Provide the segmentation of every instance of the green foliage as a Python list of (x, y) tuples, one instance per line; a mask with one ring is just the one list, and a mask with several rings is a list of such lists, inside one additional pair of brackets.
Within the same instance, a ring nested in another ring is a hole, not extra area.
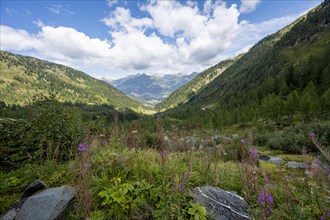
[(190, 219), (195, 220), (206, 220), (207, 218), (207, 213), (205, 207), (202, 206), (198, 204), (191, 203), (191, 207), (188, 210), (188, 214), (190, 215)]
[(85, 132), (83, 129), (84, 125), (78, 113), (72, 110), (67, 109), (60, 105), (54, 96), (49, 97), (42, 97), (37, 103), (30, 113), (25, 119), (15, 120), (8, 119), (1, 121), (4, 127), (0, 134), (0, 151), (1, 149), (0, 159), (2, 167), (13, 167), (17, 166), (22, 162), (27, 160), (44, 159), (48, 159), (67, 160), (73, 157), (76, 151), (76, 147), (83, 137)]
[(132, 110), (141, 112), (147, 110), (137, 101), (132, 99), (105, 82), (96, 79), (82, 72), (62, 65), (25, 56), (17, 55), (4, 51), (0, 51), (0, 69), (1, 73), (0, 78), (0, 100), (4, 101), (7, 105), (19, 104), (20, 105), (26, 105), (32, 102), (32, 97), (38, 95), (47, 95), (51, 91), (58, 94), (61, 102), (65, 102), (91, 104), (95, 105), (102, 104), (108, 104), (117, 108), (123, 109), (128, 108)]

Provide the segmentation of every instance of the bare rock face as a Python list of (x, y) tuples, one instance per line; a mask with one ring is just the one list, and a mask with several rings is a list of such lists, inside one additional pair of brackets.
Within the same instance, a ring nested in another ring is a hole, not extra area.
[(64, 185), (60, 187), (55, 188), (51, 188), (34, 195), (26, 199), (18, 213), (15, 220), (43, 220), (47, 219), (48, 220), (59, 219), (63, 214), (74, 198), (76, 193), (75, 189), (69, 186)]
[(198, 187), (194, 189), (194, 200), (201, 205), (205, 206), (206, 210), (208, 211), (208, 215), (215, 219), (224, 220), (246, 220), (251, 218), (248, 212), (248, 206), (244, 199), (232, 192), (226, 191), (219, 188), (214, 187), (210, 186), (204, 186), (202, 187)]

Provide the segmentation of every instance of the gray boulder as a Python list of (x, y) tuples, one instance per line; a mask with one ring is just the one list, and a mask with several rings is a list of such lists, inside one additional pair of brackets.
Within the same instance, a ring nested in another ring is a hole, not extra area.
[(259, 160), (264, 161), (268, 161), (270, 158), (270, 156), (264, 155), (259, 155)]
[(248, 212), (248, 208), (247, 204), (243, 198), (232, 192), (226, 191), (219, 188), (214, 187), (210, 186), (204, 186), (202, 187), (198, 187), (194, 189), (194, 201), (201, 205), (205, 206), (209, 216), (216, 219), (227, 220), (242, 220), (251, 219), (251, 218)]
[(25, 189), (25, 191), (23, 193), (22, 198), (25, 198), (30, 196), (37, 192), (46, 188), (47, 188), (47, 185), (42, 181), (38, 179), (34, 181)]
[(285, 162), (282, 158), (270, 156), (270, 160), (269, 158), (268, 162), (278, 165), (283, 164)]
[(51, 188), (36, 194), (26, 199), (21, 208), (18, 212), (15, 220), (49, 220), (58, 219), (62, 217), (66, 213), (67, 209), (70, 205), (74, 198), (76, 194), (75, 189), (69, 186), (64, 185), (60, 187), (55, 188)]
[(287, 163), (287, 167), (289, 168), (298, 169), (306, 169), (310, 168), (311, 165), (309, 163), (301, 162), (290, 161)]

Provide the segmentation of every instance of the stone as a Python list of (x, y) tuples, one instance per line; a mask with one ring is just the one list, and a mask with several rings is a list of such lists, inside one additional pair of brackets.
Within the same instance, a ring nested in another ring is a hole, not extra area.
[(60, 187), (48, 189), (27, 198), (18, 212), (15, 220), (45, 220), (45, 219), (49, 220), (58, 219), (65, 215), (68, 210), (67, 209), (71, 204), (76, 194), (75, 189), (69, 186), (64, 185)]
[(248, 212), (248, 206), (244, 199), (236, 194), (232, 192), (226, 191), (216, 187), (208, 186), (204, 186), (202, 187), (198, 187), (194, 189), (194, 201), (201, 205), (205, 207), (208, 213), (209, 218), (211, 219), (215, 218), (220, 220), (242, 220), (251, 219), (251, 218)]
[(280, 165), (284, 163), (285, 162), (282, 158), (270, 156), (269, 155), (270, 159), (266, 162), (272, 163), (278, 165)]
[(39, 191), (44, 189), (47, 188), (47, 185), (42, 181), (38, 179), (34, 181), (25, 189), (25, 191), (23, 193), (22, 198), (25, 198), (30, 196), (34, 194)]
[(13, 208), (10, 210), (1, 217), (1, 220), (14, 220), (16, 216), (17, 212), (17, 209)]
[(264, 161), (268, 161), (270, 158), (270, 156), (264, 155), (259, 155), (259, 160)]
[(228, 143), (232, 141), (232, 138), (223, 136), (222, 139), (222, 143)]
[(290, 161), (287, 163), (287, 167), (289, 168), (298, 169), (306, 169), (310, 168), (311, 164), (303, 162), (300, 162)]

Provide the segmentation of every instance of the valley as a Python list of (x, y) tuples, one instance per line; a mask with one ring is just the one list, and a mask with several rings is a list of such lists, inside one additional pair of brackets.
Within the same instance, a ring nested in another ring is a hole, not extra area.
[[(42, 219), (42, 215), (50, 219), (60, 216), (66, 219), (193, 219), (201, 220), (212, 219), (330, 219), (330, 40), (330, 1), (326, 0), (286, 26), (258, 41), (247, 51), (235, 54), (232, 58), (215, 61), (211, 67), (190, 74), (156, 75), (142, 73), (127, 75), (116, 80), (105, 77), (99, 80), (82, 71), (61, 64), (0, 50), (0, 215), (2, 219)], [(120, 28), (113, 28), (115, 16), (106, 21), (113, 29), (113, 38), (124, 28), (127, 35), (132, 31), (138, 42), (142, 44), (137, 31), (146, 31), (153, 40), (153, 45), (157, 50), (159, 32), (150, 33), (148, 27), (156, 28), (159, 21), (130, 17), (125, 20), (123, 16), (133, 16), (123, 7), (115, 10), (114, 15), (123, 19)], [(189, 41), (180, 39), (188, 33), (163, 28), (159, 29), (160, 34), (178, 37), (175, 45), (187, 46)], [(180, 7), (198, 10), (198, 5), (181, 5), (178, 1), (173, 9)], [(130, 49), (125, 55), (125, 65), (135, 51)], [(146, 14), (154, 5), (140, 6)], [(139, 66), (135, 69), (128, 64), (125, 68), (133, 72), (144, 66)], [(157, 65), (150, 55), (150, 66)], [(101, 51), (117, 61), (107, 50)], [(123, 44), (110, 45), (117, 50)], [(208, 12), (199, 12), (200, 19)], [(170, 50), (166, 45), (161, 49)], [(168, 36), (167, 43), (172, 41)], [(94, 44), (100, 41), (93, 39)], [(163, 63), (170, 61), (164, 58)]]

